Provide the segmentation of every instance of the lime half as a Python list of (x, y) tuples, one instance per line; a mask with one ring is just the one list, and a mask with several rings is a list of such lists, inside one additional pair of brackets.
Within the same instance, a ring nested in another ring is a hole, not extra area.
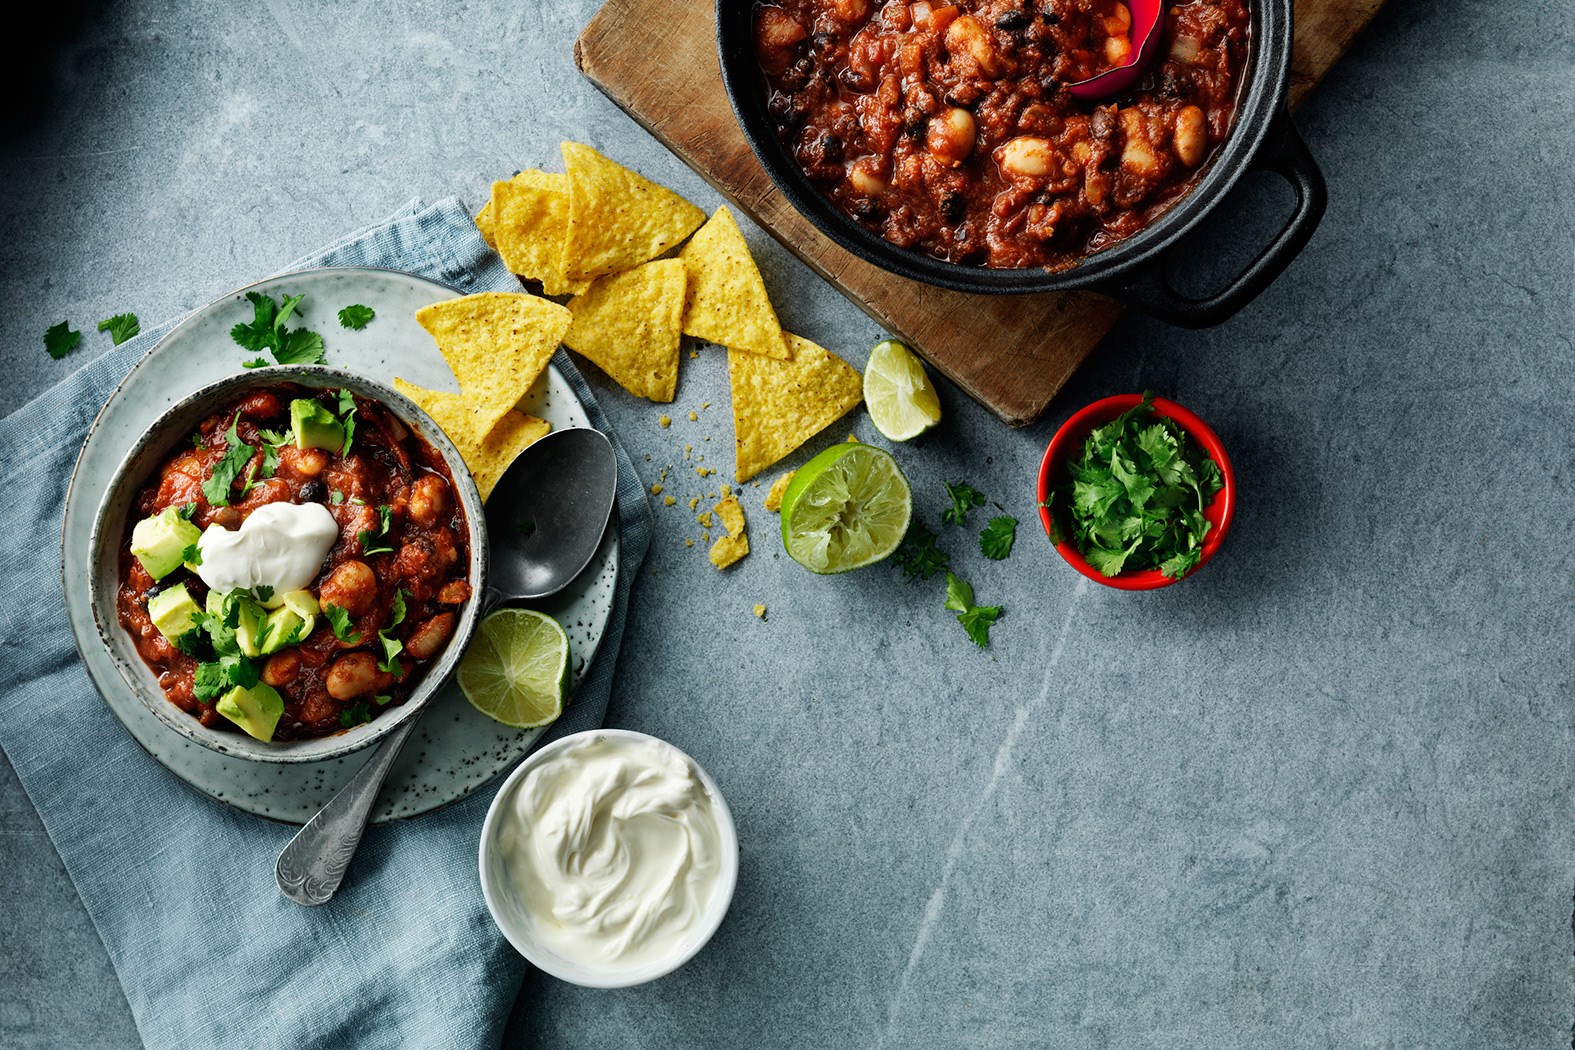
[(904, 539), (912, 514), (911, 488), (890, 452), (863, 443), (843, 443), (825, 450), (796, 472), (781, 501), (781, 528), (785, 551), (798, 563), (818, 574), (842, 573), (880, 561), (892, 554)]
[(473, 707), (500, 723), (520, 729), (548, 725), (560, 716), (568, 689), (570, 654), (569, 641), (561, 626), (550, 616), (526, 609), (501, 609), (484, 618), (459, 665), (458, 684)]
[(941, 407), (937, 393), (920, 360), (907, 345), (897, 340), (888, 339), (880, 342), (872, 350), (863, 377), (863, 395), (872, 421), (879, 432), (892, 441), (906, 441), (923, 433), (941, 421)]

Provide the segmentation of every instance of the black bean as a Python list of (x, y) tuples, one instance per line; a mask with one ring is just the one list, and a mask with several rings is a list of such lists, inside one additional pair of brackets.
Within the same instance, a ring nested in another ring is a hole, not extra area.
[(943, 221), (954, 226), (960, 223), (966, 214), (966, 199), (962, 194), (952, 191), (947, 191), (941, 198), (939, 208)]
[(1026, 13), (1020, 10), (1012, 10), (998, 17), (995, 22), (995, 26), (999, 29), (1007, 31), (1014, 31), (1022, 29), (1030, 24), (1030, 18)]
[(883, 213), (879, 205), (869, 200), (863, 200), (854, 205), (853, 212), (856, 218), (867, 223), (874, 223), (880, 221)]
[(903, 118), (903, 133), (914, 138), (922, 137), (926, 131), (928, 120), (927, 115), (915, 106), (910, 106), (905, 110)]
[(299, 491), (299, 498), (305, 502), (313, 502), (320, 503), (326, 498), (327, 492), (326, 487), (322, 481), (315, 479), (304, 482)]
[(842, 140), (834, 134), (827, 132), (820, 137), (818, 144), (823, 163), (838, 163), (843, 159), (844, 149)]

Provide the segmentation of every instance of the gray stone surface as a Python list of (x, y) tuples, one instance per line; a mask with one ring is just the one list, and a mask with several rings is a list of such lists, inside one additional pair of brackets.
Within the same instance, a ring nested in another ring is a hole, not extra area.
[[(1232, 323), (1198, 334), (1128, 318), (1038, 427), (1012, 433), (949, 388), (943, 428), (898, 452), (933, 523), (944, 479), (969, 479), (1025, 522), (1011, 561), (985, 564), (961, 530), (945, 536), (957, 566), (1006, 611), (989, 652), (975, 651), (942, 608), (938, 585), (905, 586), (890, 569), (812, 580), (778, 553), (757, 490), (748, 490), (754, 555), (721, 579), (685, 540), (700, 533), (684, 509), (657, 509), (658, 539), (636, 598), (610, 722), (663, 735), (700, 758), (730, 796), (745, 849), (739, 895), (715, 943), (679, 974), (638, 991), (594, 992), (531, 976), (510, 1021), (510, 1045), (623, 1046), (1558, 1047), (1571, 1039), (1572, 732), (1572, 233), (1575, 157), (1572, 19), (1565, 1), (1393, 3), (1303, 110), (1298, 122), (1329, 177), (1332, 205), (1314, 242), (1270, 292)], [(74, 361), (45, 358), (39, 335), (61, 317), (81, 328), (125, 308), (151, 321), (182, 312), (418, 195), (480, 198), (490, 177), (552, 159), (559, 137), (584, 139), (710, 207), (717, 197), (573, 72), (568, 46), (594, 4), (269, 3), (228, 8), (192, 3), (95, 7), (35, 49), (48, 78), (26, 80), (0, 153), (1, 413), (108, 344), (91, 330)], [(1160, 593), (1128, 596), (1081, 582), (1051, 552), (1031, 520), (1034, 466), (1055, 425), (1088, 399), (1147, 386), (1178, 397), (1215, 424), (1241, 474), (1241, 513), (1223, 555), (1195, 579)], [(102, 949), (31, 807), (7, 767), (0, 774), (0, 1045), (135, 1045), (137, 1035)], [(655, 428), (656, 409), (608, 390), (608, 413), (653, 474), (689, 443), (728, 464), (724, 361), (711, 350), (686, 363), (673, 430)], [(787, 324), (862, 362), (877, 330), (772, 241), (748, 231)], [(1260, 190), (1232, 207), (1231, 226), (1270, 224), (1279, 196)], [(859, 415), (815, 445), (872, 430)]]

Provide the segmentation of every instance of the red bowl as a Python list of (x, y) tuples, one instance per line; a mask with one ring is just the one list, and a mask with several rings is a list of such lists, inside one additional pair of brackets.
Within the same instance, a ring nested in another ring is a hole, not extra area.
[[(1070, 417), (1054, 435), (1043, 456), (1038, 477), (1037, 494), (1041, 522), (1057, 551), (1072, 568), (1097, 583), (1124, 590), (1152, 590), (1178, 582), (1155, 569), (1123, 572), (1107, 578), (1086, 561), (1069, 538), (1055, 542), (1056, 530), (1050, 511), (1043, 505), (1052, 490), (1068, 480), (1067, 460), (1081, 454), (1084, 441), (1092, 431), (1142, 402), (1141, 394), (1115, 395), (1092, 403)], [(1224, 483), (1203, 514), (1212, 525), (1204, 540), (1198, 565), (1182, 579), (1190, 577), (1211, 559), (1224, 540), (1234, 515), (1235, 481), (1232, 465), (1218, 436), (1201, 418), (1175, 402), (1156, 397), (1153, 401), (1155, 415), (1175, 421), (1217, 463)]]

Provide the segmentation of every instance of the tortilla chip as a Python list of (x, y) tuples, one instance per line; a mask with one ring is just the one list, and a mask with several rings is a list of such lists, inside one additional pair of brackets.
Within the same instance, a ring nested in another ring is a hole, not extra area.
[(771, 512), (778, 512), (781, 506), (782, 498), (796, 471), (787, 471), (778, 477), (773, 483), (764, 500), (764, 508)]
[(568, 347), (593, 362), (630, 393), (657, 402), (672, 402), (676, 391), (681, 337), (680, 327), (686, 283), (684, 262), (674, 258), (646, 263), (628, 271), (595, 279), (590, 288), (567, 304), (574, 320), (563, 340)]
[(510, 411), (478, 441), (471, 432), (472, 408), (465, 395), (421, 388), (396, 377), (395, 388), (422, 408), (450, 438), (460, 452), (475, 481), (483, 501), (487, 499), (502, 474), (522, 450), (550, 431), (550, 424), (545, 420), (517, 411)]
[(495, 251), (497, 247), (494, 234), (493, 210), (490, 196), (488, 200), (475, 216), (474, 220), (479, 233), (486, 244)]
[(540, 281), (547, 295), (578, 294), (586, 289), (588, 281), (570, 281), (564, 274), (564, 253), (569, 211), (568, 179), (564, 174), (523, 171), (510, 180), (494, 182), (490, 204), (495, 246), (511, 272), (528, 279)]
[(709, 557), (713, 565), (720, 570), (729, 567), (748, 554), (749, 548), (745, 528), (745, 518), (743, 510), (736, 497), (730, 496), (714, 506), (713, 511), (730, 534), (717, 540), (710, 549)]
[(705, 213), (673, 192), (650, 181), (581, 144), (565, 141), (561, 146), (570, 187), (570, 210), (566, 242), (566, 273), (571, 277), (594, 277), (628, 269), (664, 254), (695, 230), (705, 220)]
[(734, 349), (729, 349), (729, 376), (732, 395), (738, 481), (748, 480), (788, 454), (862, 401), (861, 374), (846, 362), (806, 339), (784, 332), (792, 357), (785, 362)]
[(573, 318), (567, 309), (542, 298), (521, 293), (486, 292), (434, 303), (417, 311), (416, 320), (432, 335), (474, 410), (472, 417), (473, 433), (484, 435), (515, 406), (545, 368)]
[(741, 232), (728, 209), (722, 206), (679, 253), (688, 268), (689, 282), (683, 317), (683, 332), (735, 350), (744, 350), (784, 360), (789, 357), (782, 330), (760, 275)]

